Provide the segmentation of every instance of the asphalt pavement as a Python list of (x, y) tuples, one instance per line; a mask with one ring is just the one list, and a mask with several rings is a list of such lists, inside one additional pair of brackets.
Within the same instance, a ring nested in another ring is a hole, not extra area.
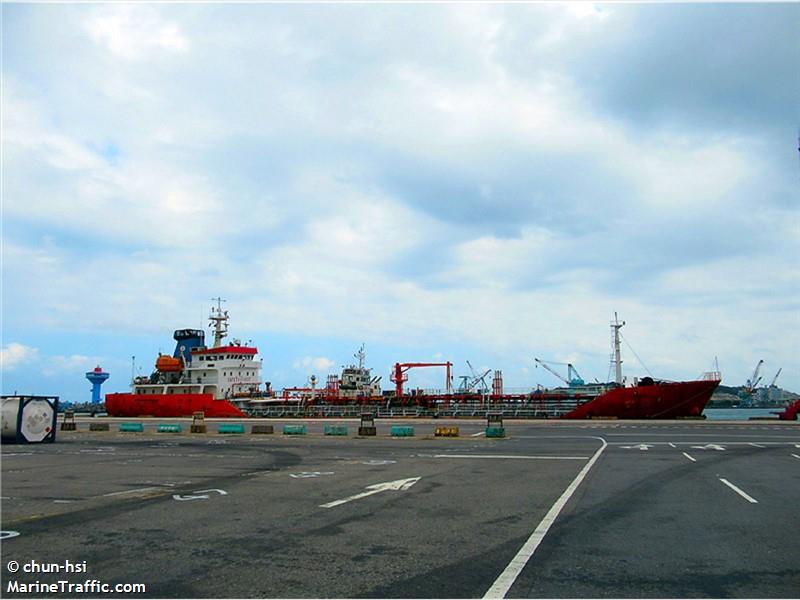
[[(119, 433), (119, 419), (108, 419), (110, 432), (88, 432), (89, 420), (78, 422), (78, 432), (59, 432), (55, 444), (2, 445), (2, 597), (61, 597), (468, 598), (711, 597), (797, 598), (800, 590), (800, 545), (797, 540), (800, 499), (800, 423), (732, 422), (506, 422), (506, 439), (486, 439), (483, 421), (379, 421), (376, 438), (358, 438), (356, 421), (306, 421), (307, 435), (285, 436), (279, 420), (272, 435), (221, 435), (210, 421), (207, 434), (189, 434), (186, 420), (181, 434), (156, 433), (156, 425), (180, 420), (147, 421), (144, 433)], [(391, 438), (391, 425), (413, 425), (414, 437)], [(435, 427), (459, 426), (459, 438), (434, 438)], [(347, 425), (347, 437), (322, 435), (324, 425)], [(116, 584), (146, 584), (145, 593), (113, 592)], [(112, 593), (96, 592), (99, 584), (110, 584)], [(53, 594), (42, 584), (61, 586)]]

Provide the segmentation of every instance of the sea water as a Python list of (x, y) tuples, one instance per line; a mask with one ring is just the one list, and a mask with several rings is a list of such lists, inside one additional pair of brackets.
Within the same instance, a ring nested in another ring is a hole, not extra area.
[(774, 413), (784, 410), (780, 408), (724, 408), (720, 409), (706, 408), (703, 413), (708, 420), (747, 420), (751, 417), (778, 417)]

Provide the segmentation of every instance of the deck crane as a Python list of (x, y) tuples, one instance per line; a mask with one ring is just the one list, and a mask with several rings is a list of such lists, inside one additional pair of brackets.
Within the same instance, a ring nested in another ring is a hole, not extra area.
[(485, 380), (485, 379), (491, 372), (491, 368), (480, 374), (476, 371), (468, 359), (466, 362), (471, 372), (472, 376), (462, 376), (463, 383), (462, 384), (462, 391), (466, 393), (471, 391), (480, 384), (478, 391), (482, 394), (488, 393), (489, 387)]
[[(571, 363), (559, 363), (551, 361), (545, 361), (538, 358), (534, 358), (535, 362), (550, 372), (570, 387), (576, 387), (584, 385), (585, 381), (580, 376), (577, 371)], [(549, 364), (555, 364), (565, 366), (567, 366), (567, 376), (566, 378), (549, 366)]]
[(448, 361), (444, 363), (396, 363), (390, 375), (390, 380), (396, 383), (396, 396), (399, 400), (403, 395), (403, 383), (408, 380), (407, 371), (413, 368), (426, 367), (437, 367), (442, 366), (446, 367), (446, 393), (451, 395), (451, 388), (452, 380), (451, 371), (452, 363)]

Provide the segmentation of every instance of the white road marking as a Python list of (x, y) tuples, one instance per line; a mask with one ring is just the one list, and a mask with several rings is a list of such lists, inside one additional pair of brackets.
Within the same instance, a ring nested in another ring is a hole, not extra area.
[(73, 500), (64, 500), (56, 499), (58, 500), (53, 500), (54, 503), (66, 504), (67, 503), (72, 503), (75, 501)]
[(403, 479), (371, 485), (366, 488), (368, 491), (353, 495), (346, 498), (320, 505), (321, 508), (331, 508), (355, 500), (359, 499), (388, 490), (397, 491), (403, 491), (408, 489), (421, 479), (419, 477)]
[(741, 496), (751, 503), (757, 503), (757, 501), (735, 485), (730, 482), (724, 478), (719, 478), (720, 481), (729, 487), (736, 492)]
[(582, 456), (556, 456), (542, 455), (538, 456), (526, 455), (476, 455), (466, 454), (462, 455), (452, 454), (440, 454), (436, 455), (433, 455), (433, 458), (462, 458), (493, 459), (526, 459), (549, 460), (586, 460), (590, 457)]
[(375, 460), (362, 461), (361, 464), (371, 466), (379, 466), (391, 464), (394, 464), (398, 461), (392, 460), (383, 460), (373, 459)]
[(479, 432), (472, 434), (470, 434), (470, 437), (476, 437), (480, 436), (485, 435), (485, 431), (479, 431)]
[(225, 490), (217, 489), (205, 489), (193, 492), (193, 495), (188, 495), (184, 496), (176, 494), (172, 496), (174, 500), (179, 501), (187, 501), (205, 499), (210, 499), (208, 492), (216, 492), (221, 495), (229, 495)]
[(748, 444), (754, 447), (761, 448), (765, 448), (765, 446), (755, 443), (749, 442)]
[(11, 538), (16, 537), (20, 535), (19, 532), (10, 530), (3, 530), (1, 531), (0, 532), (0, 540), (8, 539)]
[(693, 449), (708, 450), (724, 451), (726, 449), (722, 446), (717, 444), (713, 444), (709, 443), (710, 444), (706, 444), (703, 446), (692, 446)]
[(161, 489), (157, 487), (145, 487), (141, 488), (138, 488), (109, 493), (102, 495), (105, 497), (120, 496), (124, 495), (133, 494), (159, 489)]
[(683, 451), (683, 455), (687, 458), (693, 462), (696, 462), (696, 459), (689, 455), (688, 453), (684, 452)]
[(669, 446), (673, 448), (676, 448), (675, 444), (670, 442), (671, 443), (668, 443)]
[(625, 449), (638, 449), (641, 451), (648, 451), (648, 449), (654, 446), (650, 444), (646, 444), (642, 443), (637, 445), (631, 446), (620, 446), (620, 448)]
[(799, 455), (792, 453), (791, 456), (796, 457), (794, 458), (800, 459), (800, 455)]
[(564, 492), (550, 509), (520, 550), (486, 593), (483, 598), (503, 598), (538, 547), (559, 514), (596, 461), (607, 446), (607, 442), (601, 438), (596, 438), (601, 440), (603, 444), (595, 453)]
[(307, 472), (293, 473), (289, 474), (290, 477), (295, 478), (316, 478), (321, 476), (334, 475), (334, 472), (323, 472), (315, 471), (313, 472)]

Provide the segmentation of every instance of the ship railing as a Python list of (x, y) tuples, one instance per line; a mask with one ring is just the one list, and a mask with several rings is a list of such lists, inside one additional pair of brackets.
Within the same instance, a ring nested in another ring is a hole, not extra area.
[(707, 381), (722, 381), (722, 376), (720, 371), (708, 371), (701, 374), (700, 380)]
[[(508, 418), (557, 418), (575, 409), (579, 403), (578, 398), (565, 397), (538, 401), (483, 403), (485, 402), (472, 402), (454, 403), (447, 406), (442, 405), (434, 407), (396, 406), (372, 406), (377, 418), (417, 418), (424, 417), (435, 418), (439, 417), (450, 418), (484, 418), (488, 411), (497, 412)], [(272, 406), (250, 406), (245, 409), (250, 416), (278, 418), (325, 418), (329, 417), (348, 418), (358, 418), (365, 410), (365, 406), (357, 404), (339, 404), (319, 405), (303, 406), (296, 405)]]

